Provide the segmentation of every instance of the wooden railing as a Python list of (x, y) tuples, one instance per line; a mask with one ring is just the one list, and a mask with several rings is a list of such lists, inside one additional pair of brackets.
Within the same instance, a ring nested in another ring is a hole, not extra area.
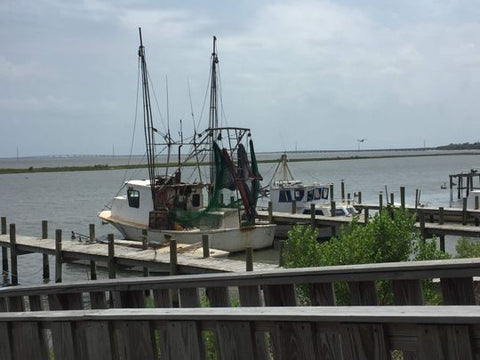
[(309, 304), (316, 306), (337, 306), (334, 290), (335, 284), (340, 282), (348, 284), (349, 305), (382, 305), (375, 283), (382, 281), (391, 284), (394, 305), (421, 305), (425, 303), (423, 292), (422, 281), (436, 279), (441, 305), (475, 305), (474, 277), (480, 276), (480, 259), (444, 260), (323, 267), (319, 268), (285, 269), (263, 272), (228, 273), (139, 278), (130, 278), (32, 286), (16, 286), (0, 288), (0, 311), (79, 310), (86, 309), (160, 307), (198, 307), (208, 302), (211, 307), (239, 305), (244, 306), (295, 306), (299, 304), (297, 287), (310, 288)]
[[(218, 359), (471, 359), (480, 352), (480, 307), (476, 306), (474, 277), (480, 276), (480, 259), (452, 260), (375, 264), (296, 269), (280, 269), (276, 271), (118, 279), (33, 286), (14, 286), (0, 289), (0, 359), (207, 359), (207, 352), (215, 353)], [(441, 306), (425, 306), (422, 282), (434, 279)], [(394, 306), (379, 306), (379, 281), (391, 286)], [(340, 282), (347, 285), (350, 306), (337, 306), (334, 288)], [(299, 289), (309, 289), (310, 299), (299, 299)]]
[(480, 347), (478, 335), (480, 331), (480, 308), (469, 306), (441, 306), (373, 307), (285, 307), (158, 309), (121, 309), (12, 313), (0, 313), (0, 359), (58, 359), (104, 360), (117, 359), (132, 360), (175, 359), (285, 359), (370, 359), (454, 359), (462, 360), (478, 358)]

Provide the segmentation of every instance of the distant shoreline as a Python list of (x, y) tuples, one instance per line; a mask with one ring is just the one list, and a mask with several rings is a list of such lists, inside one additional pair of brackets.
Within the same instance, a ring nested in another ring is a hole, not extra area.
[[(440, 156), (475, 155), (480, 155), (480, 149), (463, 149), (466, 151), (458, 151), (458, 149), (453, 153), (447, 151), (439, 153), (426, 153), (423, 151), (435, 150), (439, 150), (438, 148), (418, 149), (393, 149), (371, 150), (349, 151), (291, 151), (287, 152), (291, 157), (287, 158), (289, 162), (310, 162), (348, 160), (382, 159), (389, 158), (423, 157)], [(57, 172), (92, 171), (98, 171), (117, 170), (147, 168), (147, 164), (123, 165), (96, 164), (97, 165), (81, 166), (40, 167), (36, 168), (32, 166), (28, 168), (0, 168), (0, 174), (13, 174), (34, 173)], [(339, 156), (333, 157), (321, 157), (295, 158), (295, 154), (310, 153), (316, 152), (356, 152), (360, 155)], [(359, 153), (374, 152), (377, 151), (422, 151), (422, 153), (399, 154), (389, 155), (367, 155), (363, 156)], [(258, 163), (277, 163), (280, 159), (265, 159), (263, 160), (258, 160)], [(166, 167), (166, 163), (160, 163), (156, 166), (160, 168)], [(184, 166), (196, 166), (196, 163), (185, 163)], [(209, 164), (207, 161), (199, 164), (205, 166)]]

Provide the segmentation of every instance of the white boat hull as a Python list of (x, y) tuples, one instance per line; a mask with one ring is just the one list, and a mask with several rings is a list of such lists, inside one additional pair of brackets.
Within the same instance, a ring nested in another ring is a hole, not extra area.
[[(239, 228), (227, 228), (203, 230), (198, 229), (188, 230), (164, 230), (148, 229), (147, 234), (147, 242), (161, 244), (165, 242), (165, 235), (171, 235), (178, 243), (191, 244), (202, 242), (202, 235), (209, 235), (209, 240), (210, 248), (216, 249), (229, 252), (235, 252), (244, 251), (248, 247), (255, 249), (260, 249), (272, 247), (275, 234), (276, 225), (272, 224), (257, 224), (259, 225)], [(117, 228), (126, 239), (133, 240), (142, 241), (142, 230), (147, 228), (144, 226), (120, 221), (112, 218), (109, 211), (103, 211), (97, 215), (103, 220), (108, 222)]]

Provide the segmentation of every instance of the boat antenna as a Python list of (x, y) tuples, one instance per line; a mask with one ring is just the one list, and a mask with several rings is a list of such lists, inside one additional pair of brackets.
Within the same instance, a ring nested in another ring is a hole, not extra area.
[(214, 179), (214, 160), (213, 143), (217, 138), (217, 130), (213, 130), (218, 128), (217, 103), (217, 71), (218, 57), (216, 51), (216, 36), (213, 36), (213, 47), (211, 59), (211, 78), (210, 101), (209, 126), (211, 133), (211, 139), (210, 160), (211, 164), (210, 171), (210, 180), (213, 185)]
[(144, 128), (146, 145), (148, 169), (150, 184), (151, 185), (152, 199), (155, 200), (155, 150), (154, 133), (156, 130), (153, 125), (152, 113), (151, 106), (149, 89), (147, 65), (145, 58), (145, 49), (143, 45), (141, 29), (140, 27), (139, 30), (140, 46), (138, 52), (139, 60), (141, 64), (142, 76), (143, 111), (144, 115)]

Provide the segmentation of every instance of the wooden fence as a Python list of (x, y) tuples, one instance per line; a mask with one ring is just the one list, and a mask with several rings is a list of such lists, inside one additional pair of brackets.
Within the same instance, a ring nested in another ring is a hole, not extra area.
[(480, 326), (480, 311), (478, 307), (465, 306), (361, 307), (351, 307), (221, 308), (145, 309), (123, 309), (14, 313), (0, 314), (0, 358), (18, 360), (54, 359), (71, 360), (116, 359), (135, 360), (172, 359), (208, 359), (213, 358), (226, 360), (279, 359), (283, 360), (306, 359), (414, 359), (478, 359)]
[[(480, 353), (480, 309), (475, 294), (474, 277), (480, 276), (480, 258), (415, 262), (357, 265), (238, 273), (116, 279), (32, 286), (14, 286), (0, 289), (0, 359), (36, 359), (43, 350), (52, 359), (205, 359), (210, 350), (220, 359), (387, 359), (448, 359), (480, 359), (476, 354)], [(423, 282), (432, 280), (441, 306), (425, 306)], [(338, 306), (334, 288), (340, 282), (347, 291), (350, 306)], [(384, 293), (379, 288), (390, 287), (393, 306), (382, 306)], [(302, 290), (308, 289), (309, 299), (301, 297)]]

